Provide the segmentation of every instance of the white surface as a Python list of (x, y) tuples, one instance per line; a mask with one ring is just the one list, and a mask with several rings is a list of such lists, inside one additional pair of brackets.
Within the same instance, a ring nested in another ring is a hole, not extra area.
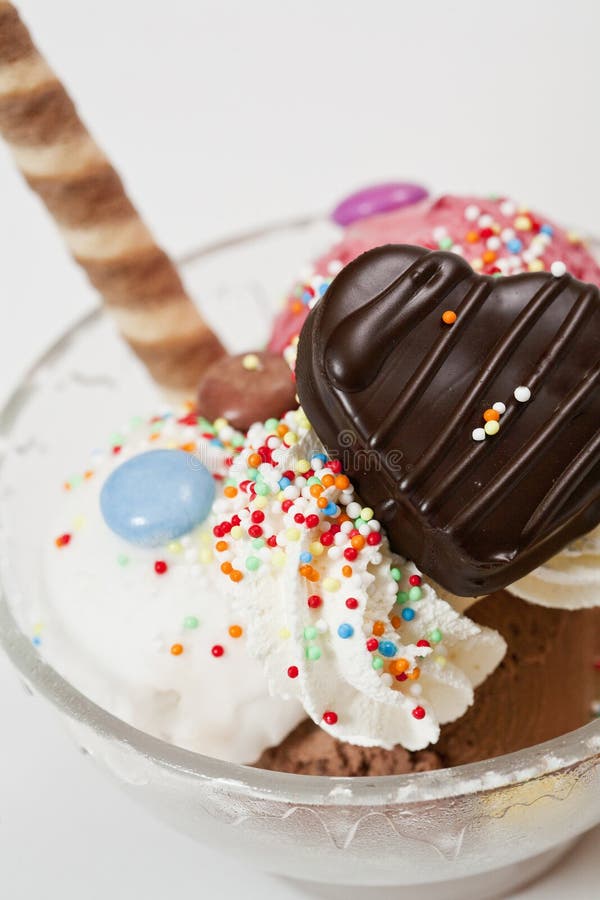
[[(200, 0), (104, 0), (102, 4), (22, 0), (21, 7), (45, 51), (64, 77), (162, 239), (175, 253), (203, 240), (265, 220), (325, 208), (352, 186), (387, 177), (420, 178), (439, 190), (507, 191), (565, 221), (596, 232), (600, 187), (597, 175), (598, 123), (596, 96), (600, 65), (596, 44), (600, 9), (592, 0), (542, 4), (507, 1), (499, 6), (474, 2), (434, 4), (306, 0), (299, 4), (263, 0), (223, 3)], [(169, 832), (124, 798), (73, 747), (50, 709), (25, 695), (5, 660), (0, 657), (0, 705), (5, 723), (0, 752), (0, 880), (2, 896), (15, 900), (158, 898), (179, 891), (287, 900), (318, 896), (310, 890), (277, 882), (218, 857)], [(0, 311), (0, 393), (4, 393), (44, 345), (95, 299), (79, 273), (66, 259), (54, 230), (0, 151)], [(598, 895), (599, 830), (595, 832), (551, 875), (513, 900), (591, 900)]]

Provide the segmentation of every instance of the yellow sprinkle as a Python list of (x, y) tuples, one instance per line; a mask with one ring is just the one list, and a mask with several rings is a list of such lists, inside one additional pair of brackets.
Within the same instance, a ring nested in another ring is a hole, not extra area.
[(86, 520), (84, 516), (80, 515), (75, 518), (73, 524), (73, 530), (78, 531), (82, 529), (86, 524)]
[(471, 261), (471, 267), (476, 271), (480, 271), (483, 267), (483, 262), (481, 258), (476, 258)]
[(543, 271), (545, 267), (543, 261), (540, 259), (535, 259), (528, 264), (528, 270), (533, 272), (538, 271)]
[(278, 568), (285, 566), (286, 560), (286, 555), (281, 551), (277, 551), (271, 555), (271, 560), (273, 565)]
[(300, 459), (296, 464), (296, 471), (301, 474), (306, 473), (310, 468), (310, 462), (305, 459)]
[(531, 230), (532, 225), (531, 220), (528, 216), (522, 215), (518, 215), (514, 221), (514, 226), (516, 230), (523, 231), (527, 231)]
[(255, 354), (251, 353), (244, 356), (242, 360), (242, 365), (246, 370), (251, 371), (255, 371), (260, 368), (260, 358)]
[(497, 434), (499, 432), (500, 428), (499, 422), (494, 420), (490, 420), (485, 423), (484, 428), (485, 433), (490, 436)]
[(41, 633), (43, 629), (43, 624), (39, 622), (34, 624), (33, 628), (33, 632), (35, 636), (39, 636)]
[(325, 550), (324, 546), (320, 542), (314, 542), (310, 544), (309, 549), (310, 553), (314, 556), (319, 556), (323, 554)]
[(296, 541), (300, 539), (300, 532), (298, 528), (291, 527), (286, 530), (286, 538), (290, 541)]
[(443, 668), (447, 663), (447, 658), (442, 655), (438, 655), (435, 657), (435, 661), (438, 667)]
[(253, 509), (263, 509), (267, 505), (268, 501), (266, 497), (261, 496), (257, 496), (253, 502)]
[(209, 564), (213, 558), (213, 554), (209, 548), (203, 547), (199, 553), (199, 559), (201, 563), (205, 564)]
[(233, 539), (236, 540), (240, 539), (243, 535), (243, 529), (239, 526), (233, 526), (231, 529), (230, 534)]
[(334, 578), (329, 577), (324, 579), (323, 583), (323, 587), (325, 591), (331, 592), (335, 592), (339, 590), (341, 585), (340, 581)]
[(567, 233), (567, 238), (569, 242), (573, 244), (577, 244), (581, 242), (581, 239), (580, 235), (575, 232), (572, 231)]
[(182, 549), (182, 544), (178, 541), (173, 541), (169, 543), (167, 548), (170, 553), (176, 554), (181, 552), (183, 548)]
[(366, 522), (370, 521), (374, 516), (374, 511), (370, 508), (366, 507), (361, 510), (360, 517)]
[(222, 417), (217, 419), (213, 422), (213, 426), (215, 430), (217, 432), (228, 425), (228, 423), (226, 419)]
[(166, 449), (177, 449), (177, 444), (176, 442), (171, 440), (166, 445)]
[(290, 447), (296, 444), (298, 440), (298, 437), (296, 433), (289, 430), (283, 437), (283, 442), (285, 445)]
[(291, 637), (291, 633), (288, 628), (284, 627), (282, 628), (281, 628), (279, 632), (279, 636), (282, 640), (286, 640), (290, 638)]

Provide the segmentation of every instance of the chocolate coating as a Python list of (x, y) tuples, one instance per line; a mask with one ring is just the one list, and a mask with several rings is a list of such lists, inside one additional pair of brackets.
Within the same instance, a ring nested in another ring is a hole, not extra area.
[(281, 416), (284, 412), (297, 407), (296, 388), (290, 368), (281, 356), (267, 352), (262, 352), (221, 358), (206, 371), (199, 385), (197, 397), (198, 408), (201, 414), (211, 420), (223, 417), (234, 427), (245, 431), (255, 422)]
[[(340, 273), (307, 319), (300, 337), (296, 375), (300, 401), (328, 451), (339, 456), (361, 495), (385, 526), (394, 550), (408, 557), (445, 588), (460, 596), (478, 596), (504, 588), (600, 523), (600, 292), (566, 275), (557, 278), (545, 272), (501, 278), (477, 275), (460, 256), (403, 245), (388, 245), (363, 254)], [(473, 429), (483, 426), (483, 412), (499, 400), (506, 405), (498, 434), (474, 442)], [(531, 389), (530, 402), (518, 403), (512, 394), (519, 384)], [(455, 325), (445, 325), (440, 317), (446, 309), (457, 312)]]

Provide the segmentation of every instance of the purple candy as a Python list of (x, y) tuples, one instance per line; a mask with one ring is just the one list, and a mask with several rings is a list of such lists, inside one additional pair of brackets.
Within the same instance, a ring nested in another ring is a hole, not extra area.
[(339, 203), (331, 213), (331, 217), (338, 225), (345, 226), (362, 219), (415, 204), (428, 196), (428, 191), (423, 187), (417, 184), (401, 182), (390, 182), (367, 187), (352, 194)]

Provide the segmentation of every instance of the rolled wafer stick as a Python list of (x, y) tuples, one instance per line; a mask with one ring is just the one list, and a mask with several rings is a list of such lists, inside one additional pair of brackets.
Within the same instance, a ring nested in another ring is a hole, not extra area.
[(15, 7), (6, 0), (0, 0), (0, 132), (10, 147), (24, 178), (45, 204), (57, 224), (74, 258), (83, 267), (114, 317), (124, 337), (160, 385), (177, 390), (194, 388), (205, 369), (225, 351), (187, 294), (178, 273), (168, 256), (157, 244), (127, 196), (119, 176), (86, 129), (64, 87), (37, 50)]

